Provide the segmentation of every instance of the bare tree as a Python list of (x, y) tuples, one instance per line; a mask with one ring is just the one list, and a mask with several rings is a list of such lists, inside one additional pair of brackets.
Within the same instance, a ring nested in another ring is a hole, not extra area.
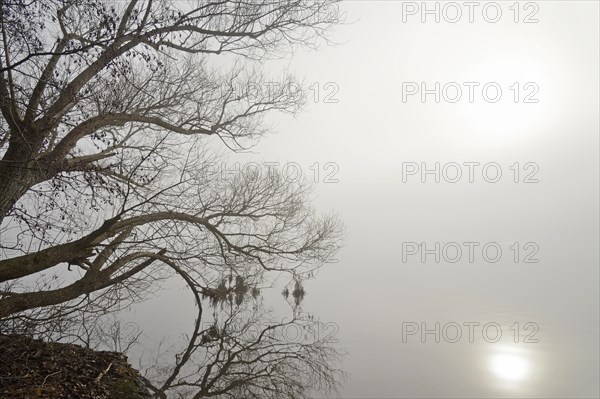
[[(219, 297), (223, 276), (232, 276), (252, 288), (270, 272), (285, 272), (299, 282), (331, 257), (342, 228), (335, 215), (317, 216), (307, 203), (308, 185), (289, 181), (277, 172), (253, 176), (224, 176), (214, 165), (224, 159), (214, 150), (219, 143), (235, 151), (250, 147), (268, 130), (262, 118), (270, 111), (297, 112), (305, 100), (300, 83), (292, 75), (266, 76), (261, 69), (263, 59), (281, 55), (299, 45), (315, 47), (341, 18), (335, 0), (189, 1), (142, 1), (48, 0), (44, 1), (8, 0), (1, 3), (0, 102), (0, 279), (0, 321), (6, 326), (39, 332), (40, 325), (50, 337), (61, 333), (65, 320), (77, 324), (94, 314), (114, 311), (140, 300), (158, 288), (163, 280), (177, 275), (192, 289), (200, 311), (195, 324), (201, 323), (201, 295)], [(238, 392), (254, 392), (253, 388), (237, 386)], [(198, 345), (194, 342), (186, 358), (191, 358)], [(174, 385), (172, 380), (158, 390), (164, 392)], [(257, 86), (270, 88), (257, 92), (250, 89)]]
[(203, 398), (208, 397), (235, 398), (304, 398), (337, 390), (340, 381), (345, 377), (338, 366), (343, 353), (335, 348), (337, 330), (333, 326), (320, 322), (311, 315), (302, 314), (296, 306), (289, 317), (277, 320), (260, 306), (244, 303), (243, 305), (231, 304), (219, 313), (215, 312), (209, 323), (204, 323), (204, 329), (195, 329), (187, 348), (175, 355), (175, 364), (170, 364), (168, 357), (155, 359), (155, 365), (146, 370), (147, 382), (157, 397)]

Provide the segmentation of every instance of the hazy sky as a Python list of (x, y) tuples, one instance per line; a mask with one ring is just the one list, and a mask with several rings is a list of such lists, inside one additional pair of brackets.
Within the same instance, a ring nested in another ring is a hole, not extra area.
[[(344, 366), (350, 375), (341, 396), (345, 398), (444, 397), (598, 397), (599, 223), (599, 6), (595, 1), (544, 1), (520, 3), (517, 23), (512, 2), (497, 2), (502, 14), (497, 24), (483, 19), (484, 1), (473, 11), (474, 23), (468, 21), (468, 10), (461, 1), (462, 20), (450, 23), (457, 9), (440, 2), (440, 23), (431, 14), (423, 24), (419, 10), (408, 16), (422, 2), (378, 1), (350, 1), (342, 4), (351, 23), (336, 29), (332, 38), (342, 44), (315, 52), (298, 51), (291, 60), (270, 64), (273, 71), (285, 67), (314, 84), (306, 110), (295, 118), (273, 115), (277, 133), (263, 140), (249, 159), (260, 162), (296, 163), (310, 179), (315, 179), (315, 203), (321, 211), (338, 211), (346, 226), (348, 239), (335, 264), (325, 266), (316, 280), (309, 282), (305, 308), (338, 325), (340, 345), (350, 352)], [(434, 329), (436, 321), (453, 337), (452, 322), (462, 326), (463, 338), (454, 344), (427, 334), (424, 344), (420, 332), (402, 338), (409, 325)], [(501, 325), (502, 339), (494, 344), (481, 337), (485, 323)], [(430, 253), (422, 263), (421, 253), (406, 255), (424, 241), (428, 250), (440, 243), (440, 263)], [(158, 323), (146, 322), (145, 329), (160, 331), (178, 320), (175, 314)], [(432, 93), (421, 99), (422, 82), (429, 91), (439, 82), (439, 104)], [(480, 323), (471, 344), (464, 323)], [(440, 183), (435, 182), (435, 173), (420, 175), (423, 167), (433, 171), (439, 162)], [(470, 263), (465, 242), (474, 243), (474, 260)], [(152, 312), (152, 302), (138, 311), (141, 318)], [(533, 331), (538, 343), (524, 343), (524, 338)], [(494, 19), (495, 5), (487, 6), (487, 19)], [(463, 254), (455, 264), (446, 260), (455, 258), (457, 245)], [(491, 263), (497, 246), (503, 251), (497, 262)], [(503, 91), (497, 102), (486, 101), (495, 99), (497, 86)], [(519, 327), (518, 343), (514, 343), (515, 322)], [(473, 167), (473, 182), (469, 182), (469, 165)], [(457, 164), (463, 177), (455, 183), (457, 171)], [(463, 96), (455, 103), (458, 89)], [(475, 97), (469, 102), (469, 87)]]

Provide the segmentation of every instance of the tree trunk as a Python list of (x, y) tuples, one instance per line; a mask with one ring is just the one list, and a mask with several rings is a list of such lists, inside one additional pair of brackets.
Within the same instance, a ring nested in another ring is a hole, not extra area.
[(34, 156), (40, 149), (42, 145), (42, 141), (30, 142), (25, 139), (26, 135), (24, 133), (22, 139), (12, 139), (9, 146), (0, 163), (0, 224), (22, 196), (36, 184), (40, 181), (43, 169), (40, 164), (34, 161)]

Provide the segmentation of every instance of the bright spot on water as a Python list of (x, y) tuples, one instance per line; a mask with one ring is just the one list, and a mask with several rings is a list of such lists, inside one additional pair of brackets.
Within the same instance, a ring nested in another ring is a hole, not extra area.
[(524, 381), (529, 376), (531, 369), (530, 359), (527, 357), (526, 353), (515, 348), (504, 348), (491, 355), (490, 360), (490, 366), (491, 370), (496, 377), (504, 382), (513, 383)]

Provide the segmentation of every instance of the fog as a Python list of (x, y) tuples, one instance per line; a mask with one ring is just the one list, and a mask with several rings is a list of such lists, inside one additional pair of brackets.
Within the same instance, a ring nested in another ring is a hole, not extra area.
[[(276, 74), (285, 69), (305, 79), (307, 106), (297, 116), (273, 113), (267, 119), (274, 131), (249, 152), (231, 155), (222, 167), (233, 172), (258, 165), (264, 173), (270, 166), (313, 183), (312, 201), (319, 213), (336, 212), (345, 225), (345, 239), (332, 262), (325, 265), (307, 284), (302, 310), (329, 324), (340, 347), (347, 352), (342, 368), (349, 374), (339, 394), (340, 398), (563, 397), (598, 397), (599, 392), (599, 105), (599, 4), (591, 1), (517, 2), (518, 16), (511, 2), (498, 2), (483, 15), (484, 2), (472, 11), (473, 22), (469, 22), (469, 8), (462, 3), (427, 2), (347, 1), (339, 5), (347, 14), (346, 24), (334, 28), (330, 37), (335, 45), (299, 50), (289, 57), (264, 63), (266, 69)], [(194, 305), (180, 281), (169, 281), (154, 297), (137, 306), (126, 316), (144, 331), (147, 348), (164, 337), (176, 337), (190, 329)], [(279, 285), (263, 299), (271, 308), (282, 308)], [(437, 7), (441, 14), (423, 14), (422, 7)], [(143, 351), (129, 355), (133, 365)], [(456, 3), (463, 16), (455, 23)]]

